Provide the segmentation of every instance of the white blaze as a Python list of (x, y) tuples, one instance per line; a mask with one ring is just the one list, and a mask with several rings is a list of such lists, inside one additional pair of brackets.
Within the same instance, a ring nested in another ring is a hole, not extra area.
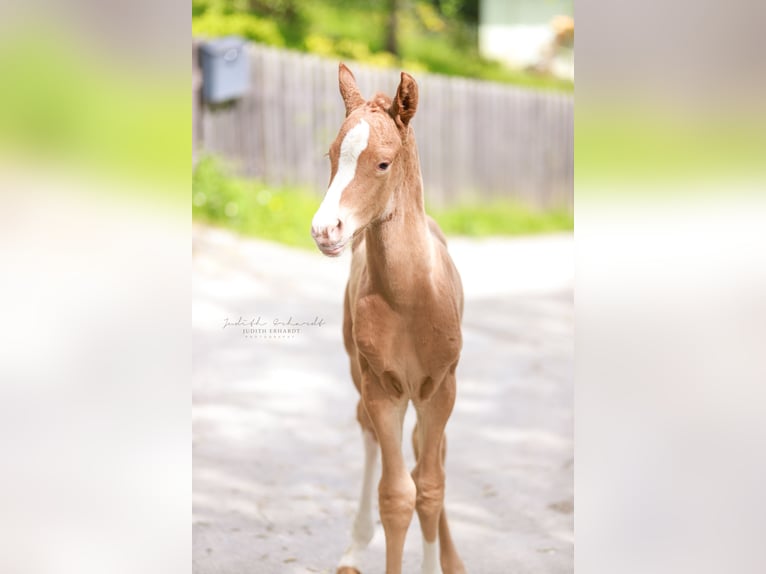
[(335, 224), (339, 217), (339, 206), (343, 192), (354, 178), (359, 156), (367, 147), (369, 139), (370, 127), (366, 121), (362, 120), (356, 126), (347, 132), (341, 144), (340, 154), (338, 162), (338, 169), (319, 208), (312, 221), (312, 226), (321, 229)]

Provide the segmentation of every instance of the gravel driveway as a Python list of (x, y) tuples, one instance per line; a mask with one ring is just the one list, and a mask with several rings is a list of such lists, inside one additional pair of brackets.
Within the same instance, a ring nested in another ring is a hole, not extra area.
[[(195, 226), (193, 233), (193, 456), (193, 570), (196, 574), (331, 573), (347, 544), (361, 481), (362, 442), (355, 416), (356, 394), (341, 341), (342, 301), (350, 255), (332, 260), (315, 253), (237, 236), (217, 229)], [(470, 574), (556, 574), (573, 572), (573, 299), (573, 240), (571, 234), (535, 238), (474, 240), (453, 238), (449, 244), (465, 286), (464, 346), (458, 373), (458, 400), (448, 427), (447, 488), (446, 501), (455, 542)], [(385, 552), (380, 525), (362, 564), (363, 574), (383, 574)], [(415, 513), (405, 546), (404, 572), (419, 572), (421, 540)], [(407, 437), (414, 423), (414, 409), (410, 409), (404, 426)], [(412, 467), (415, 460), (407, 439), (404, 454)]]

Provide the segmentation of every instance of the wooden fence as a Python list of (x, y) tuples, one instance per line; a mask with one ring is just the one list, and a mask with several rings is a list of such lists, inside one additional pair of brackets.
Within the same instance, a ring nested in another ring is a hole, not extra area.
[[(573, 100), (572, 95), (532, 91), (493, 83), (414, 72), (419, 88), (419, 105), (413, 124), (418, 143), (427, 202), (433, 205), (447, 205), (466, 200), (488, 200), (511, 197), (539, 207), (573, 206)], [(194, 157), (210, 152), (226, 159), (244, 175), (260, 178), (270, 183), (307, 185), (323, 195), (329, 180), (329, 161), (325, 155), (345, 116), (337, 81), (337, 61), (253, 44), (249, 46), (251, 67), (251, 89), (245, 97), (222, 106), (209, 106), (200, 100), (201, 76), (198, 68), (197, 45), (193, 46)], [(363, 95), (369, 99), (377, 90), (393, 96), (399, 81), (399, 71), (370, 68), (349, 61)]]

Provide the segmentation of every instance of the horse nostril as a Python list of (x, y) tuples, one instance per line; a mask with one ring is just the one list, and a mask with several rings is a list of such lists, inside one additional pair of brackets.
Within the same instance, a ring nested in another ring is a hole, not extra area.
[(337, 242), (342, 235), (342, 226), (343, 228), (342, 222), (338, 219), (333, 225), (328, 227), (326, 230), (327, 237), (332, 241)]

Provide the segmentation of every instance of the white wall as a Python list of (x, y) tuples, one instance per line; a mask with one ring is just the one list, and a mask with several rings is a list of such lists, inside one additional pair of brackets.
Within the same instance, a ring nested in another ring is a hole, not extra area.
[[(552, 42), (555, 33), (551, 25), (553, 18), (558, 15), (573, 15), (573, 0), (483, 0), (480, 7), (479, 46), (483, 56), (502, 61), (514, 67), (523, 68), (538, 64), (542, 59), (546, 48)], [(573, 78), (573, 55), (564, 53), (556, 58), (553, 64), (553, 72), (560, 76)]]

